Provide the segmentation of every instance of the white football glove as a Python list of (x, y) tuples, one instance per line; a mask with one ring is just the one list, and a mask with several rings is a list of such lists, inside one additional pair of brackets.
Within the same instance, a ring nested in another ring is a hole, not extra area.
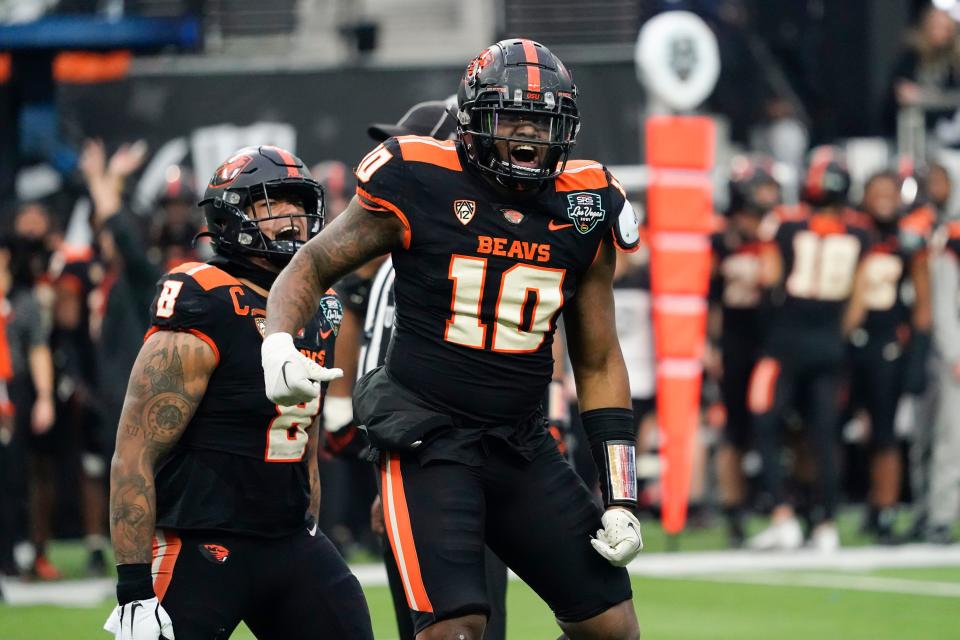
[(269, 335), (264, 339), (261, 349), (262, 366), (264, 371), (266, 396), (273, 402), (282, 406), (291, 406), (310, 401), (319, 396), (321, 391), (321, 382), (325, 382), (341, 377), (343, 373), (342, 369), (336, 368), (329, 369), (321, 366), (299, 352), (294, 345), (292, 335), (281, 332)]
[(170, 617), (160, 604), (158, 599), (155, 597), (150, 599), (133, 601), (115, 608), (103, 626), (105, 630), (114, 634), (115, 640), (175, 640), (172, 622)]
[(640, 521), (629, 511), (622, 508), (610, 508), (603, 514), (601, 520), (603, 528), (597, 531), (596, 537), (590, 540), (591, 544), (596, 551), (614, 566), (623, 567), (630, 563), (643, 548)]

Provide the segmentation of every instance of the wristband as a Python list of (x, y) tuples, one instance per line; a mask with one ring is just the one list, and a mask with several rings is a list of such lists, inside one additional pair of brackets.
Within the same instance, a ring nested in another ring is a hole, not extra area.
[(122, 606), (130, 602), (140, 600), (147, 600), (155, 597), (150, 563), (139, 563), (137, 564), (123, 564), (117, 565), (118, 582), (116, 591), (118, 603)]
[(590, 444), (594, 460), (598, 470), (601, 491), (605, 506), (623, 506), (636, 509), (638, 502), (636, 464), (635, 424), (632, 410), (620, 408), (604, 408), (587, 411), (581, 414), (581, 419)]

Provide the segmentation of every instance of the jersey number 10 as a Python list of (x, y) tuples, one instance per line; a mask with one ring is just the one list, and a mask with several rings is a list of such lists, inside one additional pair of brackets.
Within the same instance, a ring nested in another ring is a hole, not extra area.
[[(492, 351), (507, 353), (530, 353), (538, 350), (551, 326), (555, 315), (563, 304), (562, 288), (565, 270), (524, 264), (516, 264), (504, 272), (501, 278), (493, 326)], [(451, 307), (452, 315), (446, 322), (445, 341), (476, 349), (485, 349), (488, 325), (481, 320), (482, 298), (487, 271), (487, 259), (473, 256), (452, 255), (448, 276), (453, 282)], [(529, 316), (529, 322), (523, 322)]]
[(852, 289), (860, 247), (859, 242), (852, 235), (838, 234), (822, 236), (809, 231), (800, 231), (793, 239), (794, 263), (792, 271), (786, 281), (786, 289), (789, 294), (797, 298), (830, 301), (839, 301), (848, 297)]

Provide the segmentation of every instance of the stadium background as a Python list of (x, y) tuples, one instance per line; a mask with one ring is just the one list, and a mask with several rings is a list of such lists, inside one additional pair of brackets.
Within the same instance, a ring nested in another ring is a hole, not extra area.
[[(311, 164), (335, 161), (351, 168), (372, 145), (365, 131), (371, 122), (394, 122), (411, 104), (451, 94), (467, 59), (498, 38), (524, 35), (550, 46), (572, 69), (581, 92), (582, 131), (574, 154), (625, 169), (622, 177), (639, 200), (644, 182), (643, 122), (652, 104), (638, 80), (633, 50), (639, 27), (662, 10), (685, 9), (701, 15), (719, 39), (721, 62), (720, 82), (700, 111), (715, 117), (719, 130), (715, 199), (723, 205), (730, 156), (749, 150), (777, 151), (773, 125), (792, 123), (804, 149), (826, 142), (846, 145), (855, 179), (895, 163), (898, 149), (920, 161), (930, 155), (951, 168), (960, 167), (954, 138), (942, 130), (900, 126), (890, 84), (907, 32), (930, 3), (926, 0), (811, 0), (783, 3), (749, 0), (654, 1), (650, 0), (490, 0), (467, 2), (448, 0), (277, 0), (7, 0), (0, 3), (0, 208), (7, 228), (22, 201), (45, 200), (71, 244), (91, 239), (80, 223), (83, 184), (75, 163), (85, 138), (102, 138), (108, 150), (144, 139), (150, 150), (144, 166), (128, 182), (126, 192), (134, 216), (146, 227), (159, 221), (157, 203), (175, 165), (202, 179), (233, 149), (256, 140), (288, 146)], [(828, 559), (809, 554), (695, 554), (724, 548), (709, 461), (714, 436), (705, 428), (701, 444), (705, 460), (690, 523), (680, 538), (667, 538), (652, 517), (647, 520), (648, 552), (634, 566), (638, 611), (648, 638), (844, 637), (954, 637), (960, 585), (960, 551), (956, 546), (876, 548), (858, 530), (865, 481), (852, 465), (845, 484), (850, 505), (841, 518), (842, 554)], [(86, 563), (74, 473), (80, 462), (68, 456), (57, 474), (57, 514), (50, 558), (68, 580), (45, 583), (3, 580), (7, 604), (0, 603), (0, 638), (107, 637), (98, 630), (110, 607), (110, 580), (82, 579)], [(348, 532), (342, 540), (344, 551), (366, 577), (378, 637), (395, 638), (388, 598), (368, 542), (354, 530), (363, 517), (348, 506), (350, 473), (331, 461), (325, 492)], [(523, 585), (512, 582), (508, 604), (509, 638), (553, 637), (549, 613)], [(788, 195), (801, 170), (800, 158), (786, 150), (780, 167)], [(900, 524), (907, 525), (910, 504), (903, 505)], [(5, 492), (3, 501), (18, 501), (17, 492)]]

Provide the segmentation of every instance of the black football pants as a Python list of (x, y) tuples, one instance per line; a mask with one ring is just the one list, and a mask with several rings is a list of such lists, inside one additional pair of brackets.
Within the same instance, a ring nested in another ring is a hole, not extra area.
[(155, 592), (171, 618), (176, 640), (227, 640), (242, 619), (259, 640), (373, 640), (369, 612), (360, 585), (330, 541), (319, 531), (313, 536), (305, 530), (280, 538), (260, 538), (215, 532), (181, 532), (158, 530), (154, 543), (153, 571)]
[(771, 495), (774, 505), (787, 504), (782, 465), (784, 416), (791, 409), (799, 409), (807, 425), (817, 469), (815, 485), (820, 511), (816, 520), (831, 520), (835, 514), (838, 498), (837, 442), (838, 438), (838, 389), (840, 378), (840, 363), (804, 363), (802, 359), (776, 359), (767, 357), (759, 361), (751, 383), (750, 398), (756, 442), (762, 459), (762, 487)]

